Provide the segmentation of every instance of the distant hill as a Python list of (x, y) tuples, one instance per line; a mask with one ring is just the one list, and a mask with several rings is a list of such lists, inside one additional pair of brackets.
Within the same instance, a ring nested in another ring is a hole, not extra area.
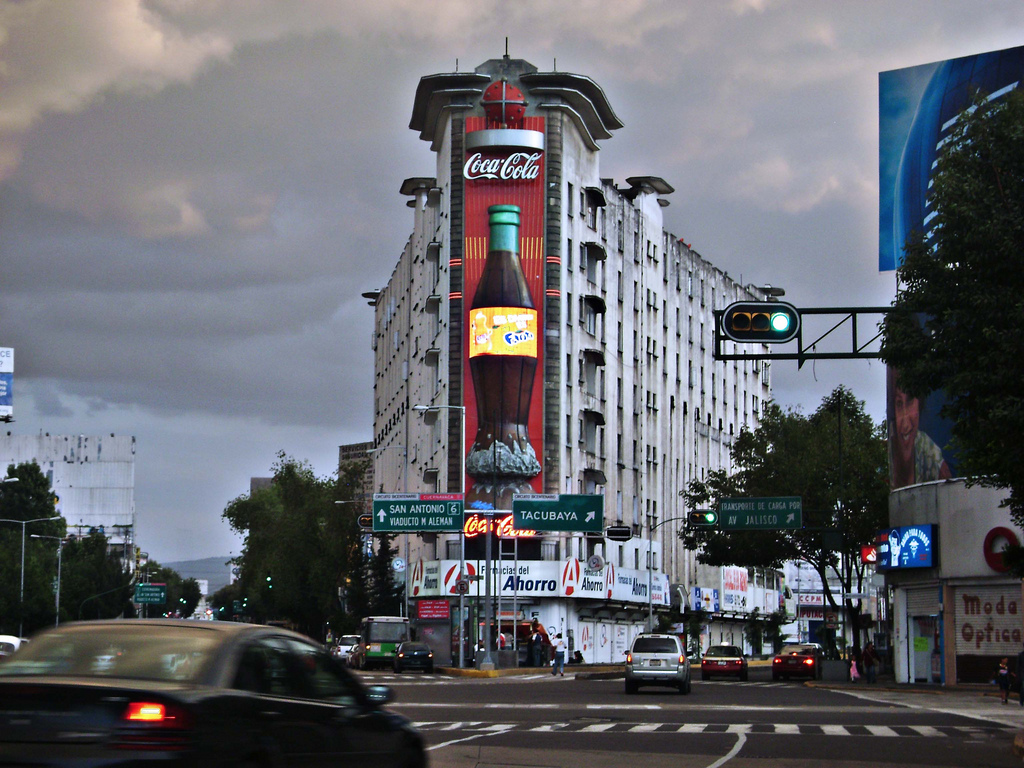
[(195, 560), (161, 563), (164, 567), (171, 568), (185, 578), (206, 579), (209, 585), (208, 595), (212, 595), (222, 588), (230, 583), (231, 576), (230, 571), (231, 566), (227, 565), (230, 559), (230, 554), (220, 557), (213, 557)]

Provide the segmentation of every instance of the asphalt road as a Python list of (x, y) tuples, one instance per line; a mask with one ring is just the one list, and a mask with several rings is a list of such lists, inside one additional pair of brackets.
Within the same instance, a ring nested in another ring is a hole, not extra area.
[(533, 766), (537, 768), (620, 768), (634, 763), (638, 768), (743, 768), (833, 766), (852, 768), (888, 766), (945, 768), (1021, 766), (1012, 749), (1014, 734), (1024, 727), (1024, 708), (972, 691), (928, 691), (848, 685), (834, 687), (770, 680), (767, 671), (751, 669), (750, 681), (701, 681), (698, 672), (688, 697), (666, 688), (641, 688), (639, 695), (625, 695), (623, 679), (595, 679), (571, 669), (565, 677), (554, 678), (546, 672), (480, 679), (418, 674), (361, 673), (365, 681), (391, 685), (397, 696), (392, 708), (413, 720), (429, 744), (431, 765), (449, 768), (503, 768), (507, 766)]

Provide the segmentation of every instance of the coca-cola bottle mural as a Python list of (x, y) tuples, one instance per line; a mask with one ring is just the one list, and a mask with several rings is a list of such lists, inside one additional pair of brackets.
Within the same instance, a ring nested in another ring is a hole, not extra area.
[(466, 472), (473, 480), (466, 499), (469, 508), (510, 508), (513, 493), (534, 493), (529, 481), (542, 470), (530, 441), (528, 425), (533, 386), (538, 357), (538, 317), (519, 258), (520, 207), (513, 205), (493, 205), (488, 208), (490, 232), (488, 253), (469, 311), (469, 361), (477, 407), (478, 432), (466, 458)]

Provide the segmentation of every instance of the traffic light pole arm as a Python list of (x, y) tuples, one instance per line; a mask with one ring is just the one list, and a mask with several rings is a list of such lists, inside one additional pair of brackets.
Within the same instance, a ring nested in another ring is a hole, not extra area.
[[(713, 357), (717, 360), (797, 360), (799, 368), (807, 361), (831, 359), (879, 359), (878, 347), (868, 348), (880, 339), (882, 334), (879, 329), (870, 339), (862, 342), (858, 336), (863, 325), (860, 321), (862, 315), (878, 315), (878, 325), (892, 307), (822, 307), (817, 308), (796, 308), (801, 319), (799, 330), (794, 339), (786, 344), (797, 343), (797, 352), (781, 352), (765, 351), (761, 352), (725, 353), (724, 344), (740, 345), (727, 337), (722, 330), (724, 310), (714, 310), (714, 340)], [(804, 343), (805, 317), (834, 315), (838, 318), (833, 325), (809, 343)], [(824, 341), (830, 339), (847, 323), (851, 330), (848, 351), (817, 351), (816, 347)], [(770, 346), (763, 343), (750, 343), (759, 347)]]

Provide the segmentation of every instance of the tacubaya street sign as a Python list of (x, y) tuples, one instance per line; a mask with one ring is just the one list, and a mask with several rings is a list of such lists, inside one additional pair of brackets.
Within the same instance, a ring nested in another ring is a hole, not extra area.
[(545, 531), (602, 532), (604, 495), (558, 494), (515, 494), (512, 502), (513, 524), (515, 528)]

